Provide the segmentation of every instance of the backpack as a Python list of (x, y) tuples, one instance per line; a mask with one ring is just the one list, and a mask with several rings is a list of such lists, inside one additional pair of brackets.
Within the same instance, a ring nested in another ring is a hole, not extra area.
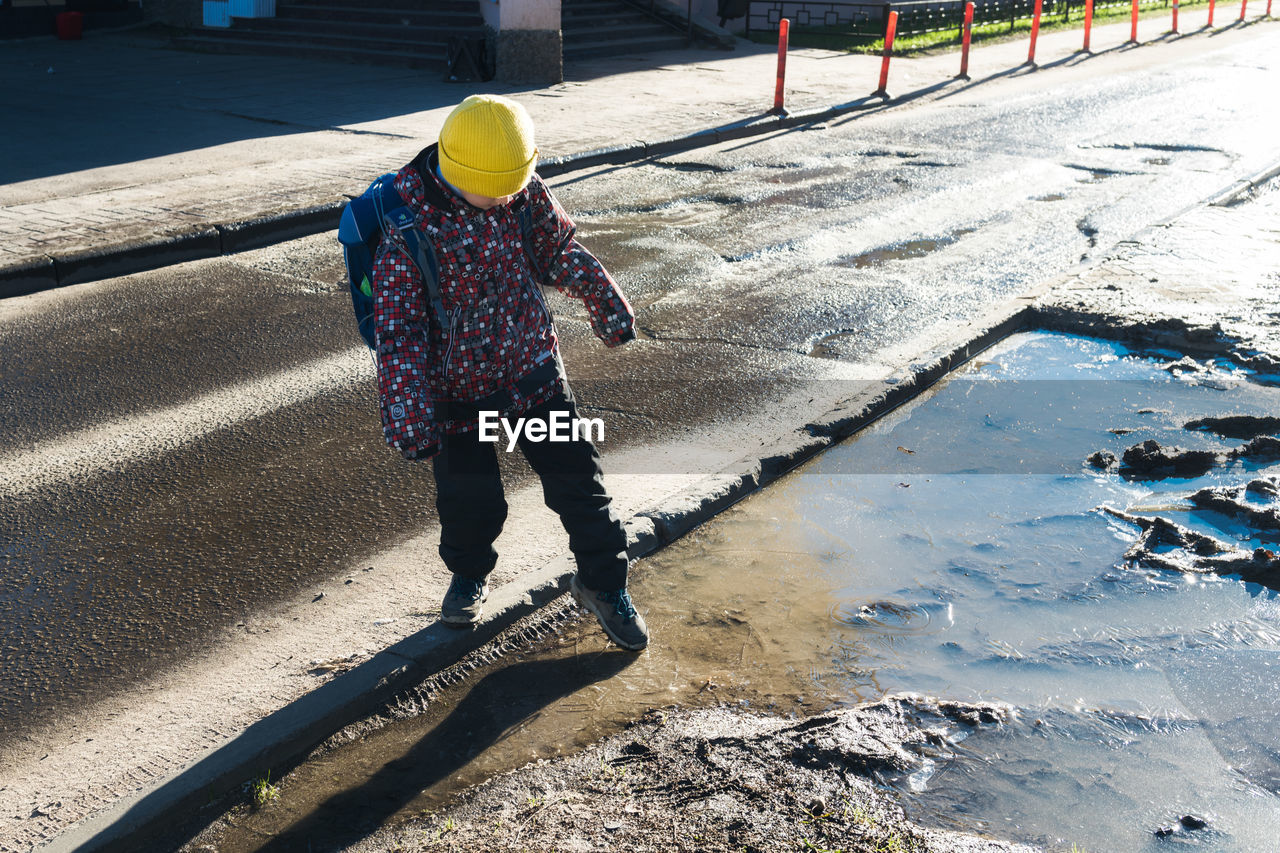
[[(398, 232), (410, 257), (425, 284), (432, 312), (438, 324), (446, 316), (439, 286), (438, 263), (432, 243), (415, 225), (414, 216), (394, 186), (395, 171), (380, 176), (358, 197), (351, 200), (342, 211), (337, 237), (343, 248), (352, 303), (359, 331), (369, 349), (376, 350), (372, 283), (374, 256), (382, 239)], [(532, 251), (532, 218), (526, 204), (518, 210), (525, 252), (537, 280), (543, 278)]]

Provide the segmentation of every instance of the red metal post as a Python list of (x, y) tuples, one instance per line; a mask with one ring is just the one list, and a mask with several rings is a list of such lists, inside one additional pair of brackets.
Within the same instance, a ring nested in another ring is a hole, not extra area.
[(887, 92), (887, 82), (893, 41), (895, 36), (898, 19), (898, 12), (890, 11), (888, 16), (883, 54), (882, 65), (878, 89), (873, 94), (886, 98), (890, 97)]
[(1094, 0), (1086, 0), (1084, 26), (1084, 37), (1082, 51), (1086, 53), (1090, 53), (1090, 40), (1093, 15)]
[(774, 105), (771, 114), (786, 115), (786, 111), (784, 106), (786, 58), (789, 38), (789, 19), (781, 18), (779, 29), (777, 74)]
[(1025, 64), (1035, 66), (1034, 58), (1041, 17), (1043, 0), (1035, 0), (1030, 37), (1030, 43), (1028, 57)]
[(974, 2), (966, 2), (965, 7), (962, 43), (962, 58), (960, 72), (958, 77), (969, 80), (968, 69), (969, 54), (971, 39), (971, 32), (974, 13)]
[(1241, 9), (1239, 20), (1242, 22), (1245, 20), (1247, 3), (1247, 0), (1242, 0)]
[(1176, 35), (1178, 32), (1178, 22), (1179, 0), (1172, 0), (1172, 27), (1171, 32)]
[(1208, 18), (1206, 26), (1211, 29), (1213, 26), (1215, 7), (1215, 0), (1209, 0)]
[(1131, 33), (1129, 43), (1134, 44), (1138, 43), (1137, 33), (1139, 13), (1139, 0), (1132, 0), (1131, 9)]

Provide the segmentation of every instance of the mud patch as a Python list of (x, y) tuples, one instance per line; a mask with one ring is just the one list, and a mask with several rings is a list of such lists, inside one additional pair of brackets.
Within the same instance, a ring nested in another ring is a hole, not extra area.
[(1273, 540), (1280, 535), (1280, 507), (1272, 505), (1261, 507), (1249, 502), (1248, 496), (1257, 495), (1268, 500), (1275, 497), (1280, 492), (1274, 479), (1260, 479), (1243, 486), (1210, 487), (1199, 490), (1190, 496), (1189, 501), (1198, 508), (1214, 511), (1233, 519), (1240, 520), (1257, 533), (1266, 535)]
[[(1232, 460), (1246, 461), (1255, 464), (1266, 464), (1280, 460), (1280, 438), (1263, 434), (1242, 446), (1224, 451), (1185, 448), (1169, 445), (1161, 445), (1156, 439), (1148, 439), (1126, 449), (1119, 461), (1111, 451), (1101, 450), (1087, 457), (1087, 465), (1102, 470), (1117, 470), (1123, 476), (1133, 479), (1162, 479), (1170, 477), (1192, 478), (1202, 476), (1217, 467)], [(1108, 430), (1117, 435), (1129, 434), (1132, 430)]]
[(975, 727), (1003, 725), (1011, 716), (1011, 708), (994, 704), (943, 703), (912, 697), (891, 697), (879, 702), (799, 720), (754, 716), (728, 709), (682, 712), (657, 711), (579, 756), (530, 766), (490, 781), (464, 794), (457, 803), (353, 850), (506, 850), (750, 851), (808, 850), (883, 851), (1012, 851), (1026, 848), (953, 832), (925, 829), (908, 821), (892, 797), (879, 786), (881, 779), (915, 774)]
[(858, 335), (858, 330), (845, 328), (821, 336), (810, 345), (808, 353), (809, 357), (836, 359), (842, 358), (844, 352), (841, 343)]
[(866, 150), (868, 151), (859, 152), (859, 156), (870, 157), (878, 157), (900, 159), (913, 159), (922, 156), (923, 152), (919, 151), (902, 150), (878, 149)]
[(1135, 565), (1188, 574), (1209, 574), (1240, 577), (1244, 582), (1255, 583), (1280, 592), (1280, 556), (1270, 549), (1258, 548), (1251, 551), (1232, 546), (1159, 516), (1150, 519), (1103, 506), (1103, 512), (1142, 528), (1138, 539), (1125, 553), (1124, 558)]
[(1080, 183), (1100, 183), (1111, 178), (1133, 176), (1141, 173), (1132, 171), (1115, 169), (1071, 163), (1065, 163), (1064, 167), (1086, 173), (1075, 180)]
[(1149, 150), (1175, 153), (1180, 152), (1194, 152), (1227, 154), (1222, 148), (1186, 143), (1133, 143), (1119, 143), (1084, 145), (1078, 146), (1087, 149), (1134, 150)]
[[(1156, 440), (1150, 439), (1126, 448), (1121, 460), (1120, 473), (1131, 478), (1195, 477), (1205, 474), (1223, 461), (1226, 455), (1207, 450), (1186, 449), (1175, 446), (1163, 446)], [(1090, 465), (1107, 469), (1110, 465), (1099, 464), (1100, 461), (1114, 460), (1113, 456), (1100, 452), (1089, 458)]]
[(1270, 416), (1238, 415), (1210, 416), (1191, 420), (1184, 423), (1184, 429), (1191, 431), (1207, 431), (1226, 438), (1243, 439), (1252, 439), (1260, 436), (1280, 434), (1280, 417)]
[(654, 167), (678, 172), (691, 173), (706, 173), (725, 174), (735, 172), (738, 167), (701, 162), (656, 160), (649, 163)]
[(833, 263), (837, 266), (859, 269), (879, 266), (891, 261), (908, 260), (923, 257), (953, 244), (963, 237), (976, 231), (976, 228), (961, 228), (940, 237), (907, 241), (882, 247), (855, 255), (841, 257)]
[(665, 202), (640, 205), (624, 205), (616, 207), (577, 211), (576, 218), (605, 220), (622, 217), (643, 217), (647, 215), (670, 215), (672, 211), (677, 211), (693, 207), (713, 207), (731, 209), (750, 203), (745, 197), (725, 194), (707, 194), (705, 195), (685, 196)]

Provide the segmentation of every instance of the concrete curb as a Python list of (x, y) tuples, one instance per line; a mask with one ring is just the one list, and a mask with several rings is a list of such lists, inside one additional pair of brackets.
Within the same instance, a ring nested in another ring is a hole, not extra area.
[(1258, 186), (1280, 175), (1280, 160), (1270, 166), (1263, 169), (1249, 177), (1235, 183), (1212, 197), (1205, 203), (1209, 206), (1228, 206)]
[(0, 298), (23, 295), (60, 287), (142, 272), (181, 263), (231, 254), (336, 228), (347, 199), (343, 198), (320, 204), (230, 223), (62, 255), (57, 254), (0, 269)]
[[(187, 824), (201, 807), (267, 771), (292, 767), (337, 730), (376, 712), (391, 699), (457, 661), (568, 591), (575, 566), (567, 554), (493, 592), (483, 621), (471, 631), (456, 631), (437, 623), (389, 647), (367, 661), (250, 726), (228, 744), (214, 748), (175, 775), (114, 804), (38, 848), (49, 853), (134, 851), (148, 848), (177, 827)], [(789, 433), (653, 507), (643, 510), (627, 522), (629, 552), (634, 559), (657, 551), (835, 443), (910, 400), (977, 353), (1027, 325), (1035, 315), (1027, 296), (995, 309), (940, 348), (886, 380), (869, 380), (864, 390)]]
[(220, 253), (219, 233), (215, 228), (206, 228), (177, 235), (164, 236), (122, 245), (97, 248), (65, 256), (53, 255), (53, 261), (59, 286), (88, 282), (213, 256)]
[(1258, 186), (1280, 175), (1280, 159), (1272, 164), (1245, 178), (1235, 181), (1208, 197), (1184, 208), (1167, 218), (1150, 226), (1130, 239), (1137, 239), (1149, 228), (1168, 227), (1192, 211), (1207, 207), (1219, 207), (1231, 205)]

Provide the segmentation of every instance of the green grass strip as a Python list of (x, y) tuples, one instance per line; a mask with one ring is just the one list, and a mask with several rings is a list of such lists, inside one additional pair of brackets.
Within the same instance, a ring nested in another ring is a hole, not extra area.
[[(797, 30), (793, 24), (789, 38), (789, 46), (819, 48), (857, 54), (883, 54), (884, 37), (819, 30)], [(914, 35), (898, 35), (894, 42), (893, 55), (925, 55), (949, 51), (961, 45), (960, 25), (952, 29)], [(991, 44), (1028, 38), (1033, 23), (1030, 17), (1016, 19), (1011, 28), (1008, 20), (972, 25), (971, 44)], [(1077, 29), (1083, 33), (1084, 7), (1072, 6), (1067, 21), (1061, 11), (1051, 12), (1047, 3), (1040, 24), (1040, 33)], [(1179, 4), (1179, 29), (1184, 34), (1205, 26), (1199, 15), (1192, 21), (1184, 15), (1188, 10), (1207, 9), (1208, 0), (1185, 0)], [(1130, 20), (1132, 8), (1114, 6), (1095, 9), (1093, 21), (1095, 27)], [(1229, 1), (1219, 3), (1215, 16), (1224, 26), (1235, 21), (1238, 16), (1238, 4)], [(1171, 6), (1149, 6), (1139, 11), (1139, 20), (1167, 18), (1171, 26)], [(777, 43), (777, 34), (752, 32), (751, 40), (762, 44)]]

